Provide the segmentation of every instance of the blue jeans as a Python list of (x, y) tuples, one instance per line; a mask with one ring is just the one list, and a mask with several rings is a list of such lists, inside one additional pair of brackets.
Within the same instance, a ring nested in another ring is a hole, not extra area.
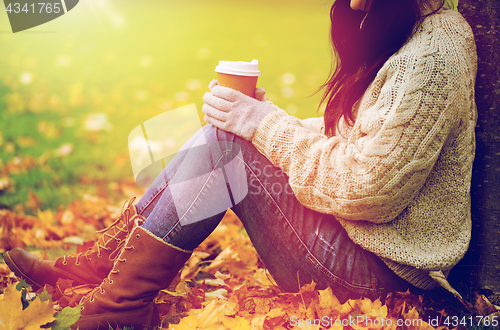
[(278, 168), (273, 166), (250, 142), (230, 133), (218, 129), (207, 124), (193, 136), (156, 179), (136, 206), (139, 213), (147, 219), (143, 227), (172, 245), (187, 250), (195, 249), (218, 225), (228, 208), (232, 209), (242, 222), (258, 254), (275, 281), (283, 290), (294, 292), (299, 289), (299, 278), (302, 285), (314, 280), (320, 290), (330, 286), (341, 301), (363, 297), (376, 298), (392, 291), (405, 291), (412, 286), (394, 274), (377, 256), (353, 243), (334, 216), (319, 213), (305, 207), (297, 200), (288, 183), (288, 177)]

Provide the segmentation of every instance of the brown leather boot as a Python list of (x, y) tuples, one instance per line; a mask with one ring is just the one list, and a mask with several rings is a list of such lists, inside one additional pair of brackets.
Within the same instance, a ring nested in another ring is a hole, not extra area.
[(101, 238), (90, 248), (84, 253), (80, 253), (66, 256), (59, 258), (55, 261), (44, 260), (27, 252), (20, 248), (15, 248), (3, 254), (4, 259), (8, 266), (16, 275), (25, 279), (27, 283), (32, 285), (35, 291), (46, 284), (54, 286), (59, 278), (74, 280), (73, 285), (94, 284), (98, 285), (109, 273), (113, 266), (114, 260), (119, 253), (128, 235), (136, 226), (140, 226), (145, 220), (142, 216), (138, 215), (134, 205), (133, 206), (134, 197), (123, 205), (121, 213), (117, 220), (107, 228), (98, 232), (103, 234)]
[(167, 288), (178, 272), (191, 255), (192, 251), (186, 251), (172, 246), (141, 227), (136, 227), (127, 240), (127, 242), (120, 255), (116, 260), (113, 268), (106, 279), (80, 302), (82, 317), (73, 325), (72, 329), (88, 330), (93, 329), (104, 329), (128, 326), (132, 326), (136, 329), (152, 329), (160, 324), (160, 318), (154, 300), (160, 289)]

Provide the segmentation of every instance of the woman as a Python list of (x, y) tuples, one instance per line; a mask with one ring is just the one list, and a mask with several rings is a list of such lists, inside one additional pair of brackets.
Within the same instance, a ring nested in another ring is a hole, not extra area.
[(88, 253), (62, 257), (55, 261), (43, 261), (18, 249), (5, 253), (5, 260), (17, 274), (36, 284), (54, 283), (61, 276), (81, 283), (101, 283), (98, 287), (81, 301), (82, 317), (75, 326), (88, 330), (110, 325), (154, 326), (160, 321), (153, 300), (159, 290), (167, 287), (194, 249), (213, 231), (230, 205), (241, 220), (258, 253), (276, 282), (284, 290), (297, 291), (300, 283), (316, 282), (319, 288), (330, 286), (341, 301), (362, 296), (374, 298), (393, 290), (432, 289), (439, 285), (430, 274), (449, 271), (463, 256), (468, 248), (471, 227), (469, 189), (474, 151), (476, 53), (471, 29), (459, 13), (443, 9), (441, 1), (361, 0), (336, 0), (331, 9), (331, 36), (336, 55), (335, 68), (325, 87), (326, 117), (298, 120), (265, 100), (265, 91), (258, 88), (254, 99), (212, 81), (203, 99), (206, 125), (188, 142), (134, 207), (132, 199), (121, 215)]

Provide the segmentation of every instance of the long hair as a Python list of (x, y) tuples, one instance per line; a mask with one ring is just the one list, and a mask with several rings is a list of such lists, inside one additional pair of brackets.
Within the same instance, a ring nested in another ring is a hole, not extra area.
[(431, 8), (429, 0), (374, 0), (372, 9), (368, 12), (350, 9), (350, 0), (336, 0), (330, 10), (331, 28), (331, 40), (334, 52), (334, 58), (330, 75), (326, 83), (322, 86), (325, 90), (321, 103), (326, 103), (325, 118), (325, 133), (329, 135), (335, 135), (339, 121), (343, 117), (348, 125), (352, 125), (355, 119), (354, 108), (355, 103), (360, 99), (384, 63), (395, 53), (399, 50), (410, 37), (414, 29), (421, 19), (420, 8)]

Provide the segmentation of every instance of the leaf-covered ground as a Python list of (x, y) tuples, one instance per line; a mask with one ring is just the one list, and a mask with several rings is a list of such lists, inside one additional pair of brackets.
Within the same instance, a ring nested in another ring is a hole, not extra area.
[[(478, 315), (493, 317), (494, 308), (479, 296), (473, 314), (466, 312), (452, 297), (441, 291), (419, 297), (409, 293), (393, 293), (374, 302), (368, 299), (350, 300), (341, 304), (330, 289), (316, 290), (314, 283), (304, 283), (299, 293), (284, 293), (277, 287), (259, 259), (237, 217), (229, 211), (222, 222), (207, 240), (199, 246), (169, 288), (162, 290), (155, 300), (162, 317), (164, 329), (387, 329), (442, 329), (459, 327), (461, 322), (477, 329)], [(97, 239), (95, 231), (110, 225), (121, 210), (105, 197), (88, 195), (54, 211), (38, 211), (32, 216), (18, 211), (0, 210), (0, 222), (2, 230), (0, 238), (0, 248), (2, 252), (17, 246), (26, 248), (37, 247), (32, 253), (47, 258), (75, 251), (85, 251), (89, 243), (81, 245), (86, 239)], [(73, 287), (71, 281), (60, 280), (55, 287), (47, 286), (36, 293), (17, 279), (4, 263), (0, 263), (0, 329), (36, 329), (48, 323), (54, 329), (64, 329), (78, 318), (78, 301), (94, 287), (88, 286)], [(117, 184), (116, 189), (122, 192), (141, 194), (140, 190), (129, 180)], [(36, 204), (36, 196), (32, 195), (32, 202)]]

